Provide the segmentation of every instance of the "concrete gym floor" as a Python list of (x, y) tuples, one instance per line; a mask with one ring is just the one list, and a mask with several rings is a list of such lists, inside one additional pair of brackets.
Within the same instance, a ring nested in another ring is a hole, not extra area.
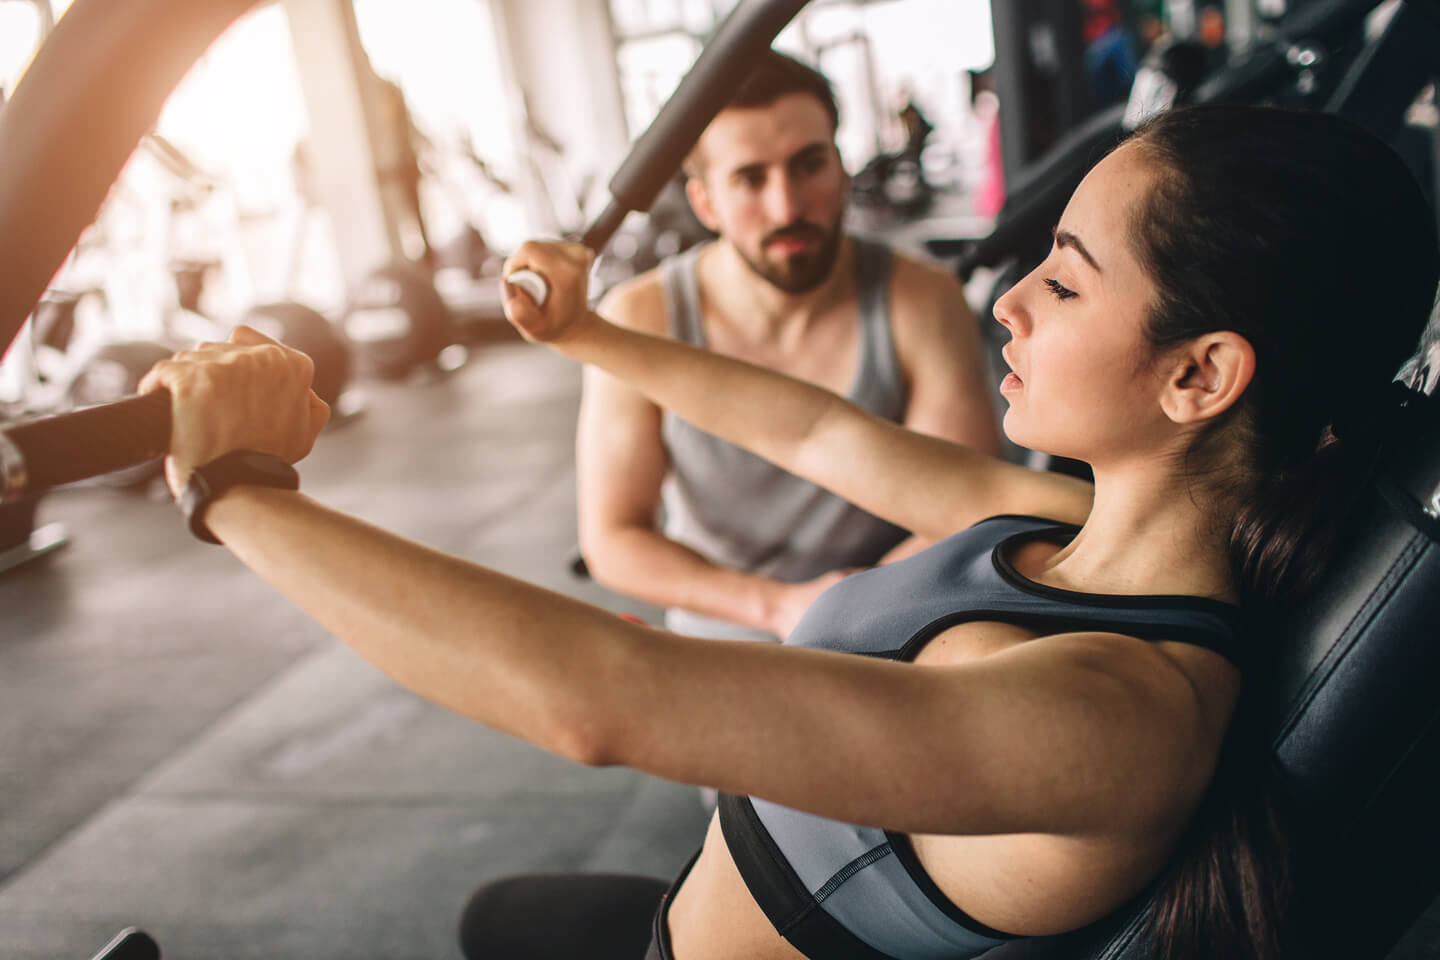
[[(221, 550), (189, 539), (168, 501), (93, 486), (59, 491), (40, 503), (40, 521), (64, 521), (73, 541), (58, 553), (0, 578), (0, 956), (8, 960), (86, 960), (127, 924), (146, 928), (172, 960), (459, 957), (453, 930), (469, 891), (485, 879), (528, 870), (611, 870), (673, 876), (703, 835), (705, 816), (696, 790), (625, 771), (582, 768), (458, 718), (402, 690), (335, 641)], [(456, 375), (430, 384), (363, 384), (369, 411), (325, 435), (302, 469), (306, 489), (320, 499), (429, 544), (619, 610), (653, 614), (568, 574), (565, 556), (574, 543), (573, 426), (579, 389), (576, 367), (541, 348), (503, 344), (480, 348)]]
[[(167, 500), (86, 486), (51, 494), (40, 505), (40, 521), (64, 521), (73, 543), (48, 558), (0, 578), (0, 959), (85, 960), (128, 924), (154, 934), (168, 960), (412, 960), (457, 957), (454, 924), (470, 889), (487, 878), (533, 870), (614, 870), (670, 876), (699, 842), (705, 819), (695, 790), (624, 771), (581, 768), (446, 713), (396, 687), (219, 550), (190, 539)], [(653, 612), (569, 576), (565, 558), (574, 541), (573, 428), (579, 387), (576, 367), (540, 348), (510, 342), (480, 348), (455, 376), (427, 384), (364, 384), (369, 411), (326, 435), (301, 469), (306, 489), (318, 498), (424, 542), (620, 611), (653, 617)], [(1389, 960), (1440, 957), (1440, 911), (1433, 909)]]

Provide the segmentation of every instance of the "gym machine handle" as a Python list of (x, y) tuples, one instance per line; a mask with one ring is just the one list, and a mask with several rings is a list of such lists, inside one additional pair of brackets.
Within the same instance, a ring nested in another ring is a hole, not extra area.
[[(611, 201), (581, 237), (582, 244), (598, 253), (619, 228), (629, 211), (646, 211), (704, 130), (730, 97), (736, 82), (808, 0), (743, 0), (722, 23), (645, 133), (639, 138), (610, 182)], [(168, 394), (156, 393), (0, 429), (0, 503), (38, 494), (53, 486), (105, 473), (161, 456), (167, 449), (170, 428)], [(538, 274), (530, 273), (531, 280), (514, 274), (509, 279), (543, 305), (549, 287)]]
[[(809, 0), (742, 0), (720, 25), (702, 49), (700, 55), (612, 177), (608, 185), (612, 200), (581, 237), (579, 242), (598, 254), (631, 211), (647, 212), (666, 182), (678, 169), (703, 132), (732, 95), (737, 78), (744, 75), (752, 61), (762, 53)], [(506, 280), (526, 293), (543, 308), (549, 292), (545, 278), (532, 271), (517, 271)]]
[(0, 505), (39, 494), (52, 487), (103, 474), (165, 455), (168, 446), (171, 423), (170, 394), (161, 390), (115, 402), (0, 427)]

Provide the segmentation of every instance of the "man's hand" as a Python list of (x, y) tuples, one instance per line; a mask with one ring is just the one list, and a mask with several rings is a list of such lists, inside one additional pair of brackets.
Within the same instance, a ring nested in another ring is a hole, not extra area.
[(285, 346), (246, 326), (236, 327), (227, 343), (206, 343), (159, 362), (139, 383), (142, 394), (163, 388), (171, 392), (172, 419), (170, 450), (166, 460), (166, 481), (175, 496), (183, 490), (193, 468), (206, 464), (235, 449), (251, 449), (280, 456), (293, 463), (307, 455), (330, 415), (329, 407), (309, 389), (315, 365), (306, 354)]
[(768, 629), (782, 640), (789, 636), (803, 615), (823, 592), (848, 575), (857, 572), (859, 568), (847, 568), (829, 572), (809, 581), (794, 583), (777, 583), (775, 594), (772, 598)]
[[(523, 244), (506, 262), (502, 271), (501, 289), (504, 308), (508, 321), (529, 341), (554, 343), (573, 337), (595, 319), (589, 308), (587, 296), (588, 275), (595, 255), (587, 247), (572, 243), (530, 241)], [(549, 295), (543, 307), (537, 306), (530, 296), (504, 279), (521, 270), (533, 271), (545, 279), (549, 286)]]

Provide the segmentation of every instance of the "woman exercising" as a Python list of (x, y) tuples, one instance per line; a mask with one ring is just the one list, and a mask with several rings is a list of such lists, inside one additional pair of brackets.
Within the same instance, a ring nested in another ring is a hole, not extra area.
[(587, 251), (570, 245), (525, 244), (506, 267), (539, 271), (553, 287), (545, 309), (507, 287), (506, 312), (524, 335), (625, 380), (660, 405), (939, 544), (907, 560), (848, 577), (822, 596), (783, 646), (717, 643), (666, 634), (400, 539), (317, 504), (295, 491), (286, 464), (306, 455), (328, 412), (309, 391), (307, 359), (248, 330), (160, 364), (145, 383), (172, 391), (175, 423), (167, 477), (201, 534), (209, 533), (398, 682), (455, 711), (588, 765), (617, 764), (726, 792), (702, 848), (667, 894), (659, 881), (534, 876), (481, 889), (466, 912), (461, 937), (471, 957), (970, 958), (1011, 939), (1082, 929), (1151, 891), (1150, 930), (1165, 957), (1277, 957), (1284, 941), (1267, 812), (1244, 709), (1268, 644), (1264, 616), (1312, 582), (1375, 453), (1379, 426), (1397, 417), (1389, 382), (1416, 345), (1437, 290), (1437, 243), (1429, 206), (1396, 156), (1365, 132), (1330, 115), (1212, 106), (1164, 114), (1105, 157), (1080, 185), (1058, 223), (1049, 257), (996, 303), (995, 319), (1008, 328), (1005, 431), (1017, 444), (1089, 462), (1096, 483), (1023, 469), (876, 419), (828, 392), (755, 367), (611, 325), (586, 307)]

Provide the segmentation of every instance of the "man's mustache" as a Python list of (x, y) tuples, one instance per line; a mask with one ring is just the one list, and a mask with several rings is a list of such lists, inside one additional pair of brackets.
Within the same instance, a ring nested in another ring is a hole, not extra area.
[(763, 246), (768, 246), (778, 240), (792, 239), (807, 240), (816, 240), (823, 239), (824, 232), (819, 226), (806, 222), (800, 222), (778, 229), (767, 236), (763, 242)]

